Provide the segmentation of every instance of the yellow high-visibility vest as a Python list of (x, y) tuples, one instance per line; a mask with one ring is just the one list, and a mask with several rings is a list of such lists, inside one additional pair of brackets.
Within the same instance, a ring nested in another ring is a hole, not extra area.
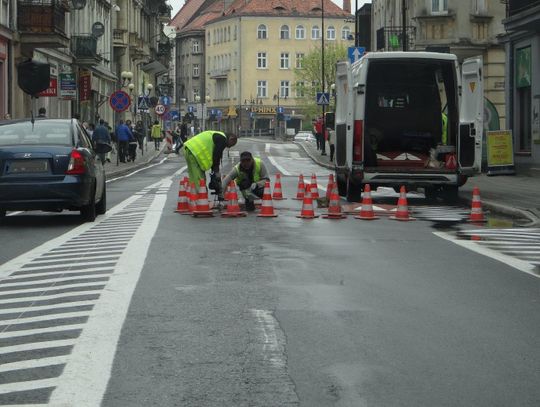
[[(254, 167), (253, 178), (253, 182), (257, 182), (261, 179), (260, 174), (261, 176), (261, 159), (257, 157), (254, 157), (255, 169)], [(240, 166), (239, 162), (235, 167), (237, 171), (238, 175), (236, 181), (238, 185), (239, 185), (246, 176), (246, 175), (243, 171)]]
[(225, 133), (217, 131), (209, 130), (199, 133), (184, 143), (184, 148), (188, 149), (196, 159), (201, 170), (206, 171), (211, 169), (213, 161), (213, 154), (214, 148), (213, 135), (218, 134), (222, 136), (226, 139)]
[(442, 143), (443, 145), (447, 145), (448, 137), (448, 120), (447, 116), (444, 112), (441, 114), (442, 118)]

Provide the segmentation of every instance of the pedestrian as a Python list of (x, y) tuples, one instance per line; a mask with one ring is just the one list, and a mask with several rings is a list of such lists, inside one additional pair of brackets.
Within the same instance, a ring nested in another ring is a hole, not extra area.
[(128, 151), (129, 141), (134, 138), (130, 128), (125, 124), (123, 120), (120, 120), (119, 124), (116, 129), (116, 137), (118, 141), (118, 153), (119, 161), (125, 164)]
[(100, 119), (98, 125), (93, 132), (92, 139), (96, 152), (100, 159), (103, 165), (104, 165), (107, 159), (107, 154), (112, 150), (111, 143), (111, 139), (109, 131), (104, 120)]
[(327, 128), (328, 140), (328, 142), (330, 150), (330, 155), (329, 159), (331, 163), (332, 162), (334, 161), (335, 147), (335, 130), (330, 128)]
[(262, 161), (259, 157), (254, 157), (250, 151), (245, 151), (240, 154), (240, 161), (229, 173), (223, 180), (221, 190), (228, 185), (233, 180), (235, 180), (245, 200), (245, 207), (247, 211), (255, 211), (255, 200), (262, 198), (266, 181), (270, 180), (267, 169)]
[(143, 150), (144, 136), (144, 127), (142, 121), (138, 120), (136, 124), (133, 132), (137, 140), (139, 145), (139, 149), (142, 151)]
[(233, 133), (226, 133), (218, 131), (208, 130), (200, 133), (187, 140), (184, 146), (184, 153), (187, 164), (190, 182), (194, 183), (198, 186), (201, 179), (205, 179), (205, 172), (211, 169), (211, 179), (209, 187), (219, 193), (221, 188), (220, 164), (224, 150), (234, 146), (237, 142), (237, 136)]
[(44, 107), (40, 107), (42, 108), (39, 108), (38, 112), (38, 116), (36, 116), (40, 118), (44, 118), (48, 117), (46, 115), (46, 109)]
[(160, 143), (162, 138), (162, 130), (158, 120), (155, 120), (153, 125), (151, 129), (151, 136), (154, 142), (156, 152), (157, 151), (158, 151), (160, 147)]
[(92, 137), (93, 133), (95, 129), (95, 125), (93, 123), (89, 123), (87, 128), (86, 130), (89, 136)]
[(324, 129), (323, 118), (319, 117), (316, 121), (314, 126), (316, 134), (316, 138), (318, 146), (318, 150), (322, 151), (321, 152), (321, 155), (326, 155), (325, 148), (325, 138)]
[(179, 154), (179, 150), (183, 147), (184, 143), (187, 141), (188, 137), (188, 131), (187, 124), (184, 120), (180, 125), (179, 132), (178, 142), (175, 148), (176, 155), (177, 154)]

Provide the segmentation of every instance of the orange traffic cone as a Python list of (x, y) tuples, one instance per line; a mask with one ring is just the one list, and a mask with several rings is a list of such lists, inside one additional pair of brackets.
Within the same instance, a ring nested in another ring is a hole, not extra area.
[(408, 206), (407, 202), (405, 186), (401, 186), (400, 191), (400, 196), (398, 200), (397, 206), (397, 210), (395, 215), (388, 217), (393, 220), (404, 221), (411, 221), (416, 219), (409, 216)]
[(318, 199), (319, 197), (318, 187), (317, 182), (316, 174), (314, 173), (313, 173), (311, 178), (311, 182), (310, 189), (312, 199)]
[(479, 188), (474, 186), (473, 191), (472, 205), (469, 220), (471, 222), (485, 222), (486, 220), (484, 217), (482, 207)]
[(335, 183), (333, 174), (331, 174), (330, 173), (329, 178), (326, 191), (326, 197), (328, 201), (330, 200), (330, 196), (333, 190)]
[(282, 190), (281, 179), (281, 175), (282, 174), (278, 173), (276, 175), (276, 179), (275, 184), (272, 195), (272, 199), (275, 200), (281, 200), (286, 199), (283, 197)]
[(187, 179), (186, 182), (186, 193), (188, 201), (188, 211), (181, 214), (184, 215), (192, 215), (196, 207), (196, 198), (194, 195), (194, 183), (190, 183), (189, 179)]
[(370, 185), (366, 183), (364, 190), (362, 204), (360, 212), (355, 218), (365, 220), (372, 220), (379, 219), (379, 217), (375, 215), (373, 208), (372, 201)]
[(330, 197), (329, 205), (327, 214), (323, 215), (322, 214), (322, 218), (333, 219), (342, 219), (348, 217), (342, 213), (341, 209), (340, 200), (339, 196), (337, 192), (337, 186), (333, 185)]
[(205, 179), (201, 179), (199, 188), (197, 196), (197, 200), (196, 207), (192, 214), (195, 217), (201, 216), (204, 217), (209, 217), (213, 216), (213, 212), (210, 208), (208, 198), (208, 191), (207, 191)]
[(302, 207), (300, 215), (297, 215), (298, 219), (299, 218), (311, 219), (319, 217), (314, 212), (313, 201), (310, 190), (311, 189), (310, 184), (306, 185), (306, 189)]
[(247, 216), (247, 212), (240, 211), (240, 207), (238, 203), (238, 197), (235, 182), (231, 181), (227, 188), (229, 199), (225, 212), (220, 215), (223, 217), (242, 217)]
[(297, 194), (295, 198), (292, 199), (299, 200), (303, 200), (304, 198), (305, 192), (305, 188), (304, 179), (302, 174), (300, 174), (298, 183)]
[(274, 211), (270, 189), (270, 182), (266, 181), (263, 195), (261, 208), (259, 214), (256, 216), (261, 217), (276, 217), (278, 216)]
[(189, 212), (189, 208), (188, 199), (186, 191), (186, 188), (187, 182), (185, 178), (180, 181), (180, 184), (177, 205), (175, 212), (180, 213), (185, 213)]

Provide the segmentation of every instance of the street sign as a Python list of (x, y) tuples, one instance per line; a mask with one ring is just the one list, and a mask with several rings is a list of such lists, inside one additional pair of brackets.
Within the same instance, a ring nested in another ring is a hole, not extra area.
[(162, 115), (163, 120), (169, 121), (172, 120), (171, 112), (168, 111), (166, 112)]
[(348, 57), (351, 63), (353, 63), (359, 60), (365, 53), (366, 52), (365, 47), (348, 47)]
[(165, 114), (165, 113), (167, 110), (165, 106), (161, 104), (157, 104), (155, 108), (155, 112), (156, 114), (161, 116), (161, 115)]
[(168, 96), (162, 96), (161, 99), (161, 104), (166, 105), (164, 106), (169, 106), (171, 102), (171, 98)]
[(111, 107), (114, 111), (119, 113), (125, 111), (130, 107), (131, 101), (130, 96), (126, 92), (121, 90), (117, 90), (112, 94), (109, 99), (109, 103)]
[(188, 108), (188, 112), (190, 113), (192, 113), (197, 110), (193, 107), (195, 106), (189, 105)]
[(138, 99), (138, 110), (145, 112), (147, 112), (149, 108), (150, 102), (148, 98), (148, 97), (143, 96), (139, 96)]
[(325, 92), (317, 92), (317, 105), (329, 105), (329, 99), (330, 101), (329, 93)]
[(280, 107), (277, 107), (277, 113), (282, 113), (284, 112), (284, 108), (282, 106), (278, 106)]
[(180, 114), (178, 110), (170, 110), (171, 120), (175, 121), (179, 121), (180, 119)]

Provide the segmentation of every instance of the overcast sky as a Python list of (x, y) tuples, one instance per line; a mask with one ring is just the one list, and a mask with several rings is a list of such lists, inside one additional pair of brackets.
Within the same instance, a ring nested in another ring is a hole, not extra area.
[[(173, 7), (172, 12), (172, 18), (175, 15), (184, 3), (184, 0), (168, 0), (169, 4)], [(364, 0), (358, 0), (358, 6), (359, 8), (366, 3), (370, 3), (372, 1)], [(334, 3), (341, 7), (342, 7), (343, 3), (343, 0), (332, 0)], [(351, 5), (352, 9), (354, 9), (356, 0), (351, 0)]]

